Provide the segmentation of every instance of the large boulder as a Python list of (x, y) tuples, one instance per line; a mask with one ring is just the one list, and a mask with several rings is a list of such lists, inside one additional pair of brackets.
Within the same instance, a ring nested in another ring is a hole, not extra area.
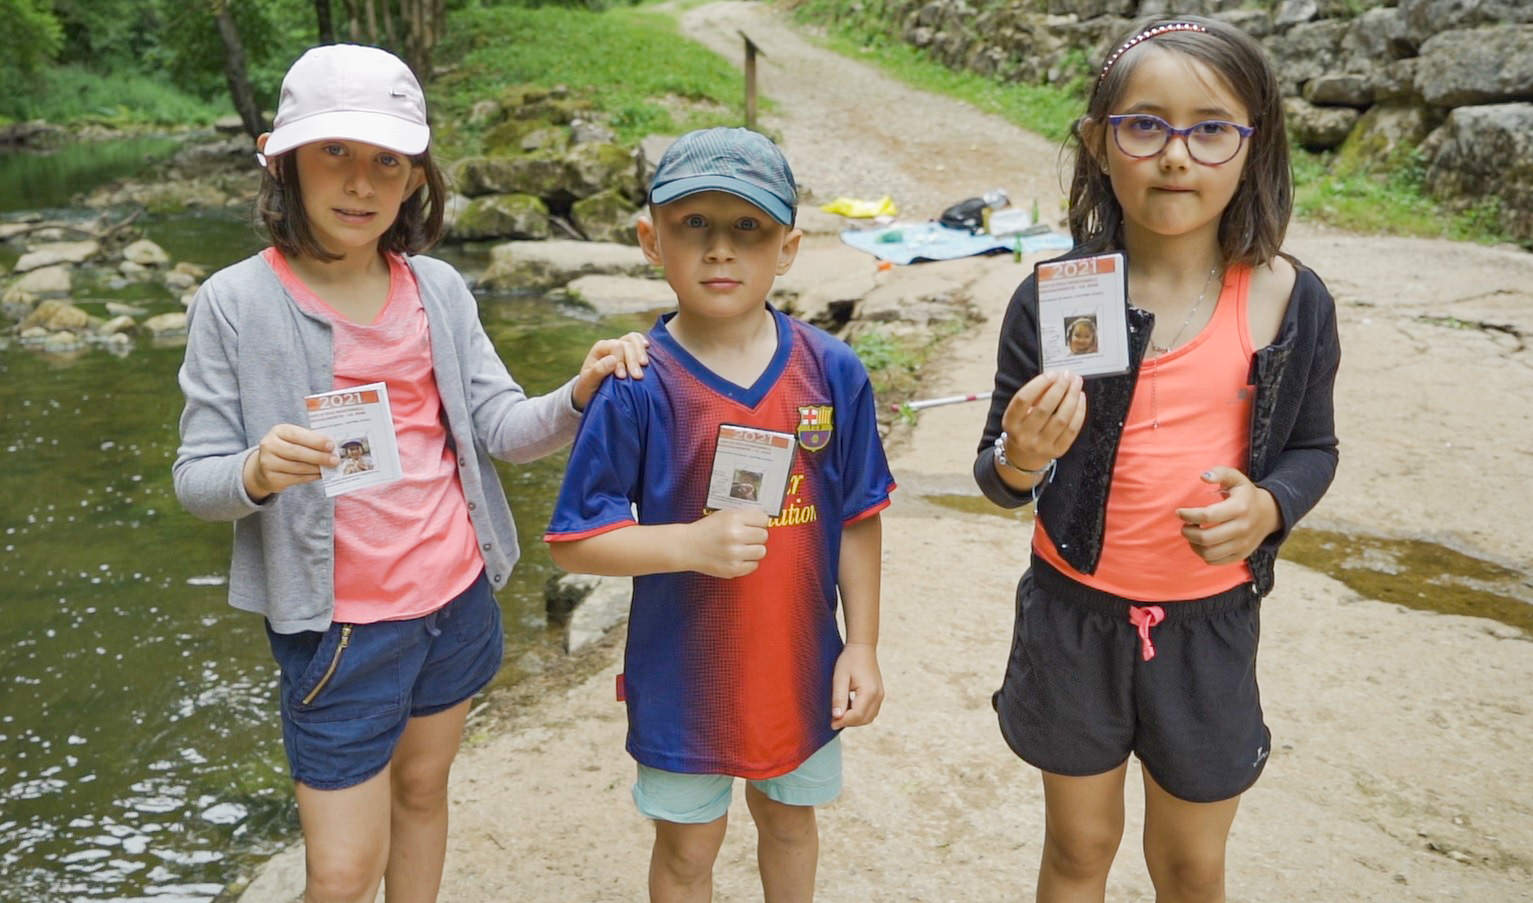
[(1371, 108), (1362, 115), (1340, 148), (1340, 158), (1347, 163), (1364, 168), (1379, 168), (1397, 161), (1402, 152), (1418, 146), (1431, 132), (1437, 123), (1429, 110), (1416, 106), (1380, 104)]
[(39, 327), (54, 332), (64, 330), (85, 330), (93, 325), (92, 318), (83, 310), (67, 301), (59, 299), (52, 299), (42, 302), (19, 324), (18, 331)]
[(141, 328), (153, 338), (160, 339), (184, 336), (187, 330), (187, 314), (183, 312), (171, 312), (157, 315), (149, 318), (141, 324)]
[(1394, 60), (1382, 66), (1372, 69), (1369, 74), (1372, 96), (1375, 103), (1423, 103), (1416, 84), (1416, 71), (1421, 61), (1418, 56), (1404, 59)]
[(459, 213), (452, 227), (452, 237), (463, 240), (502, 238), (544, 239), (551, 235), (547, 207), (540, 198), (529, 194), (494, 194), (475, 198)]
[(24, 273), (34, 270), (66, 264), (76, 264), (84, 262), (99, 253), (101, 249), (100, 243), (94, 240), (71, 242), (56, 242), (34, 246), (17, 261), (13, 269), (15, 273)]
[(12, 299), (19, 295), (23, 294), (36, 298), (56, 297), (68, 295), (72, 289), (72, 277), (70, 267), (63, 265), (56, 265), (30, 271), (7, 287), (2, 299)]
[(1362, 75), (1350, 74), (1328, 74), (1312, 79), (1304, 85), (1302, 96), (1310, 103), (1321, 106), (1344, 106), (1360, 108), (1366, 108), (1372, 104), (1372, 86), (1368, 78)]
[(665, 280), (626, 276), (600, 275), (586, 275), (573, 280), (559, 290), (563, 298), (587, 305), (603, 316), (630, 313), (638, 313), (675, 307), (676, 297), (670, 285)]
[(570, 211), (576, 227), (589, 239), (594, 241), (613, 242), (637, 245), (634, 223), (638, 208), (625, 194), (615, 188), (603, 191), (575, 202)]
[(567, 171), (565, 162), (557, 155), (539, 155), (470, 157), (460, 161), (451, 169), (451, 178), (455, 190), (464, 195), (471, 197), (495, 194), (526, 194), (544, 198), (555, 197), (566, 193)]
[(1450, 31), (1497, 23), (1533, 23), (1533, 4), (1523, 0), (1400, 0), (1398, 6), (1410, 38), (1419, 46), (1434, 35)]
[(563, 126), (549, 126), (528, 132), (519, 143), (520, 150), (527, 153), (542, 152), (561, 153), (569, 148), (572, 143), (572, 134), (570, 128)]
[(495, 246), (491, 252), (491, 263), (481, 281), (482, 285), (493, 289), (513, 291), (538, 291), (566, 284), (582, 275), (595, 274), (641, 276), (650, 275), (652, 268), (638, 248), (621, 244), (567, 240), (554, 240), (541, 242), (515, 241)]
[(1445, 32), (1423, 42), (1416, 74), (1418, 90), (1428, 104), (1448, 108), (1533, 99), (1533, 25), (1500, 25)]
[(124, 260), (146, 267), (159, 267), (169, 265), (170, 257), (162, 248), (152, 241), (147, 239), (140, 239), (129, 244), (123, 248), (122, 255)]
[(1499, 199), (1500, 226), (1521, 241), (1533, 240), (1533, 102), (1461, 107), (1450, 112), (1444, 125), (1431, 135), (1423, 149), (1431, 158), (1426, 174), (1426, 187), (1435, 195), (1448, 200), (1456, 207), (1466, 208), (1491, 198)]
[(1310, 150), (1324, 150), (1336, 147), (1344, 141), (1360, 116), (1358, 110), (1348, 107), (1320, 107), (1298, 97), (1287, 97), (1283, 102), (1289, 132), (1300, 145)]
[(541, 129), (552, 127), (553, 123), (544, 121), (512, 118), (498, 124), (485, 133), (483, 143), (486, 152), (492, 155), (505, 155), (519, 153), (522, 141), (526, 136)]
[(617, 144), (597, 142), (590, 142), (575, 146), (564, 155), (567, 176), (566, 187), (574, 198), (588, 197), (613, 188), (636, 201), (642, 195), (636, 175), (633, 153)]
[(1398, 7), (1373, 8), (1353, 20), (1342, 42), (1342, 50), (1347, 62), (1347, 70), (1353, 72), (1366, 72), (1390, 61), (1416, 56), (1416, 44), (1408, 35), (1405, 20)]
[(1274, 61), (1279, 81), (1285, 95), (1296, 95), (1305, 82), (1340, 69), (1343, 56), (1342, 46), (1351, 24), (1343, 20), (1323, 20), (1296, 25), (1284, 33), (1270, 40), (1267, 47)]

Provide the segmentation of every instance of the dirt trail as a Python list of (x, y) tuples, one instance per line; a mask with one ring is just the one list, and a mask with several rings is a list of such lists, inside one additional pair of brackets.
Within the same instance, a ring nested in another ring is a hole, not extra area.
[[(1236, 901), (1533, 900), (1533, 703), (1533, 641), (1493, 621), (1412, 611), (1364, 598), (1330, 577), (1284, 561), (1265, 608), (1261, 681), (1276, 748), (1262, 781), (1245, 797), (1230, 845), (1229, 897)], [(984, 410), (973, 404), (932, 409), (891, 438), (892, 465), (902, 488), (885, 517), (884, 630), (880, 653), (890, 697), (877, 724), (847, 733), (846, 794), (822, 813), (822, 901), (999, 901), (1030, 897), (1042, 833), (1041, 788), (1034, 772), (1013, 757), (999, 737), (988, 698), (1001, 677), (1010, 638), (1013, 586), (1026, 561), (1027, 521), (935, 503), (939, 494), (977, 495), (968, 473)], [(1343, 461), (1337, 483), (1306, 525), (1433, 541), (1533, 572), (1533, 355), (1533, 254), (1439, 241), (1360, 237), (1299, 225), (1287, 247), (1323, 275), (1337, 299), (1345, 355), (1336, 399)], [(624, 711), (612, 698), (620, 636), (585, 658), (589, 676), (480, 723), (454, 774), (454, 820), (443, 900), (457, 902), (642, 900), (650, 830), (628, 801), (633, 766), (623, 751)], [(817, 201), (891, 193), (910, 216), (933, 217), (946, 204), (996, 185), (1055, 210), (1060, 192), (1055, 145), (959, 103), (913, 91), (873, 69), (822, 50), (761, 4), (725, 2), (685, 12), (683, 30), (738, 62), (741, 28), (762, 48), (761, 89), (779, 104), (764, 124), (780, 133), (797, 175)], [(793, 275), (798, 286), (831, 283), (915, 297), (942, 287), (968, 295), (986, 321), (952, 341), (926, 383), (932, 395), (989, 389), (1001, 311), (1026, 267), (995, 257), (907, 267), (874, 277), (871, 260), (823, 233), (811, 237)], [(759, 899), (750, 821), (738, 799), (716, 878), (720, 901)], [(1139, 851), (1139, 778), (1131, 769), (1128, 826), (1108, 890), (1114, 902), (1154, 899)], [(295, 856), (264, 872), (245, 900), (284, 900)], [(825, 233), (826, 219), (806, 211), (808, 225)]]

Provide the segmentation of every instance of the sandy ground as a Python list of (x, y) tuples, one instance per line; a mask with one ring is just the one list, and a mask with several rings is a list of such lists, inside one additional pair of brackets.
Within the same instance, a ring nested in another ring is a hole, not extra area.
[[(1533, 900), (1533, 645), (1526, 634), (1493, 621), (1409, 610), (1363, 597), (1329, 576), (1283, 561), (1266, 606), (1260, 677), (1276, 750), (1262, 780), (1246, 795), (1230, 841), (1229, 897), (1238, 901)], [(846, 792), (821, 814), (820, 899), (828, 901), (995, 901), (1030, 898), (1043, 831), (1040, 781), (1003, 745), (988, 701), (1003, 672), (1011, 634), (1013, 587), (1024, 566), (1031, 525), (1025, 519), (937, 504), (934, 495), (978, 496), (968, 473), (985, 411), (974, 403), (929, 410), (890, 437), (891, 462), (901, 487), (885, 517), (882, 662), (889, 698), (877, 723), (846, 733)], [(1345, 358), (1336, 393), (1343, 463), (1335, 486), (1306, 524), (1374, 536), (1424, 538), (1528, 573), (1533, 570), (1533, 355), (1523, 345), (1533, 330), (1533, 254), (1447, 242), (1363, 237), (1299, 225), (1287, 248), (1323, 275), (1337, 299)], [(453, 819), (444, 902), (642, 900), (651, 830), (630, 805), (633, 764), (623, 751), (624, 709), (612, 698), (622, 630), (551, 677), (501, 695), (475, 721), (453, 778)], [(1056, 210), (1060, 192), (1056, 146), (956, 102), (911, 91), (874, 70), (819, 49), (758, 4), (725, 2), (690, 10), (682, 20), (686, 31), (737, 60), (741, 28), (765, 50), (761, 89), (780, 103), (765, 125), (779, 131), (799, 178), (818, 200), (893, 194), (909, 214), (932, 217), (946, 204), (997, 185)], [(989, 390), (1001, 311), (1026, 269), (1005, 257), (920, 265), (874, 276), (871, 260), (823, 234), (809, 239), (793, 278), (801, 285), (842, 280), (918, 297), (954, 290), (970, 298), (985, 322), (950, 341), (925, 383), (933, 395)], [(752, 826), (737, 792), (732, 825), (715, 874), (719, 901), (759, 899)], [(1142, 808), (1137, 770), (1130, 769), (1128, 830), (1108, 887), (1112, 901), (1153, 900), (1138, 844)], [(244, 894), (247, 901), (291, 900), (302, 851), (275, 859)]]

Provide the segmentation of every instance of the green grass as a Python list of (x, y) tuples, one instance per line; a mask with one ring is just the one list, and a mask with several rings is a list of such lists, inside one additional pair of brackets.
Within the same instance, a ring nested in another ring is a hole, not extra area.
[(743, 119), (743, 85), (741, 76), (727, 61), (681, 35), (673, 18), (662, 13), (632, 8), (614, 8), (599, 12), (561, 7), (526, 8), (503, 6), (464, 10), (451, 16), (446, 41), (434, 54), (439, 61), (456, 60), (455, 68), (432, 84), (434, 100), (443, 113), (463, 119), (476, 101), (497, 97), (508, 84), (563, 85), (612, 115), (611, 125), (622, 142), (633, 142), (649, 133), (671, 133), (715, 125), (739, 125)]
[(27, 88), (0, 97), (0, 119), (26, 120), (43, 119), (55, 123), (75, 123), (96, 122), (116, 126), (143, 124), (149, 125), (208, 124), (225, 111), (223, 104), (211, 104), (181, 91), (164, 81), (137, 73), (115, 73), (108, 77), (76, 65), (66, 65), (47, 69), (39, 73)]
[(884, 31), (890, 25), (870, 11), (860, 16), (849, 12), (841, 0), (809, 0), (793, 10), (798, 22), (826, 27), (821, 43), (841, 54), (875, 64), (889, 74), (919, 89), (951, 96), (1058, 142), (1068, 137), (1070, 125), (1084, 108), (1084, 81), (1078, 78), (1065, 86), (1006, 84), (976, 73), (951, 69), (925, 52), (902, 41), (898, 35)]
[(1373, 169), (1345, 162), (1332, 153), (1317, 154), (1295, 149), (1291, 152), (1295, 179), (1295, 214), (1357, 232), (1445, 238), (1491, 243), (1513, 241), (1501, 230), (1499, 200), (1487, 197), (1466, 211), (1456, 212), (1424, 193), (1424, 168), (1419, 153), (1409, 149), (1396, 154), (1385, 167)]

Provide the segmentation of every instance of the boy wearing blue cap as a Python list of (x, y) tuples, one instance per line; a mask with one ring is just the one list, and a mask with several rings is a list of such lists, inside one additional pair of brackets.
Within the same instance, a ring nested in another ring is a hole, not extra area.
[[(884, 697), (876, 656), (881, 542), (880, 515), (894, 486), (876, 428), (874, 400), (866, 372), (846, 344), (773, 308), (766, 300), (775, 278), (790, 269), (803, 233), (794, 226), (797, 195), (790, 167), (775, 144), (753, 131), (719, 128), (685, 134), (662, 157), (650, 187), (648, 215), (637, 224), (641, 247), (675, 291), (678, 310), (661, 316), (652, 330), (645, 381), (606, 381), (587, 406), (547, 535), (555, 562), (570, 571), (635, 576), (625, 666), (617, 688), (629, 711), (628, 749), (638, 764), (633, 800), (657, 827), (648, 882), (652, 901), (710, 900), (713, 863), (722, 842), (735, 777), (747, 778), (746, 799), (759, 831), (758, 858), (767, 901), (812, 900), (818, 848), (814, 807), (837, 797), (841, 784), (840, 728), (872, 722)], [(838, 589), (847, 633), (844, 644), (836, 622)]]

